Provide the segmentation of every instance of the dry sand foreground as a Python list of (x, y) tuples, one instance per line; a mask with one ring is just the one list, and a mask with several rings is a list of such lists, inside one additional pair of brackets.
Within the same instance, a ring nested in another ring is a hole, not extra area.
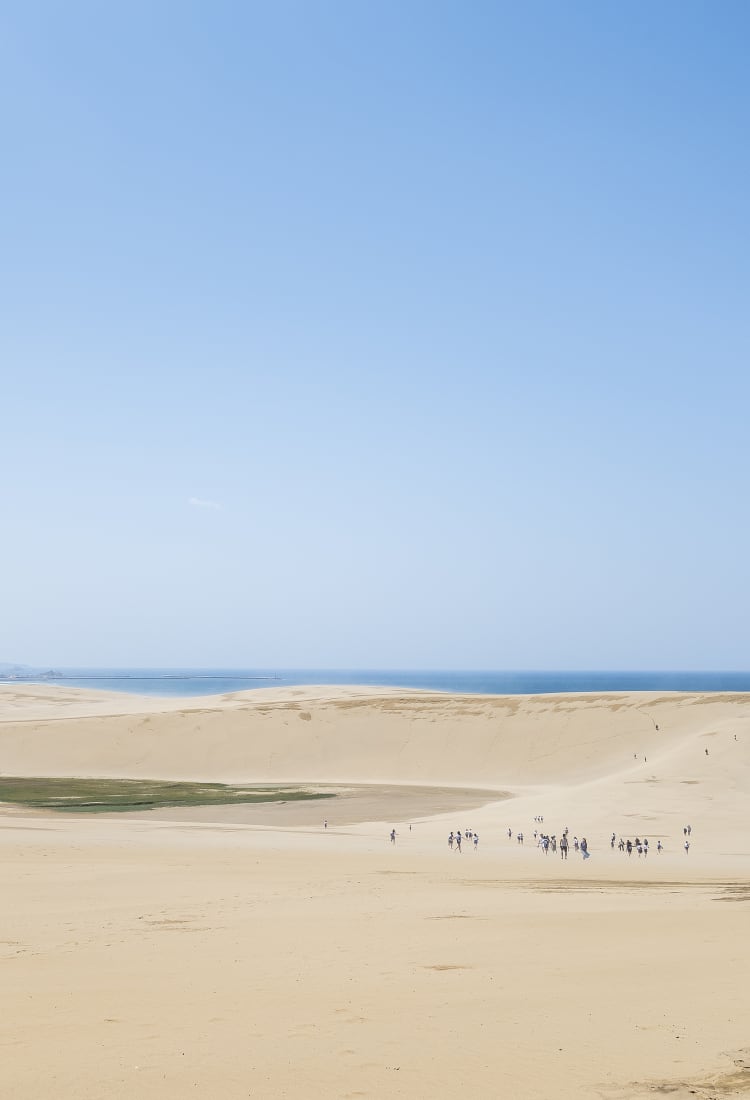
[[(86, 818), (0, 807), (0, 856), (3, 874), (0, 1097), (17, 1100), (119, 1098), (457, 1098), (697, 1098), (750, 1096), (750, 696), (648, 693), (494, 698), (351, 688), (271, 689), (201, 700), (157, 700), (49, 687), (0, 686), (0, 772), (9, 775), (85, 775), (337, 784), (348, 790), (339, 801)], [(544, 855), (534, 846), (535, 816), (543, 814), (545, 831), (588, 837), (592, 857)], [(611, 832), (652, 842), (648, 859), (622, 855), (608, 846)], [(447, 833), (470, 826), (480, 834), (479, 850), (447, 851)], [(690, 853), (683, 851), (683, 826), (692, 825)]]

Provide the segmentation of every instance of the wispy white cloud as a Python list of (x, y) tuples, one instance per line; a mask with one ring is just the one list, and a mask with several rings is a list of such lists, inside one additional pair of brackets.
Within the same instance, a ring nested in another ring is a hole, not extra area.
[(215, 501), (194, 497), (190, 497), (188, 501), (189, 505), (193, 507), (202, 509), (219, 510), (221, 509), (221, 504)]

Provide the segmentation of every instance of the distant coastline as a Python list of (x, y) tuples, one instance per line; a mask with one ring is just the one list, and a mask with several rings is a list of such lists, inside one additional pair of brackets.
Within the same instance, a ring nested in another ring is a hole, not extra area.
[(173, 696), (217, 695), (269, 686), (350, 685), (382, 686), (466, 694), (501, 695), (523, 695), (611, 691), (750, 692), (750, 671), (592, 671), (580, 670), (544, 671), (332, 669), (262, 669), (128, 668), (74, 668), (36, 669), (20, 665), (2, 665), (0, 669), (0, 684), (40, 682), (73, 687), (91, 687), (130, 694)]

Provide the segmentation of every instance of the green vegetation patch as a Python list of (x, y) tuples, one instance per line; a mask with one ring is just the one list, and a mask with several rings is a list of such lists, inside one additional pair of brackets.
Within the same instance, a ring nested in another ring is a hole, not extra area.
[(303, 788), (242, 786), (208, 783), (121, 779), (47, 778), (0, 777), (0, 801), (34, 808), (66, 812), (91, 813), (141, 811), (169, 807), (212, 806), (251, 803), (255, 804), (332, 798), (336, 795)]

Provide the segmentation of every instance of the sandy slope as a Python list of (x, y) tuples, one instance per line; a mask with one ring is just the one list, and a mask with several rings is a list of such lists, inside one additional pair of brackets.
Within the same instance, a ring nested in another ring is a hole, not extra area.
[[(273, 689), (187, 702), (15, 685), (0, 688), (0, 772), (31, 775), (113, 775), (355, 784), (337, 816), (332, 804), (100, 818), (54, 817), (8, 807), (0, 819), (0, 857), (4, 885), (1, 1096), (31, 1097), (457, 1097), (612, 1097), (750, 1095), (748, 922), (750, 911), (750, 697), (655, 694), (490, 698), (347, 688)], [(537, 814), (550, 832), (587, 835), (592, 859), (545, 857), (532, 844)], [(648, 861), (609, 848), (610, 832), (652, 839)], [(481, 833), (479, 851), (448, 852), (447, 830), (469, 826)], [(468, 787), (510, 792), (506, 802), (464, 793)], [(690, 822), (692, 849), (684, 854), (682, 828)], [(391, 825), (399, 831), (395, 847), (386, 842)]]

